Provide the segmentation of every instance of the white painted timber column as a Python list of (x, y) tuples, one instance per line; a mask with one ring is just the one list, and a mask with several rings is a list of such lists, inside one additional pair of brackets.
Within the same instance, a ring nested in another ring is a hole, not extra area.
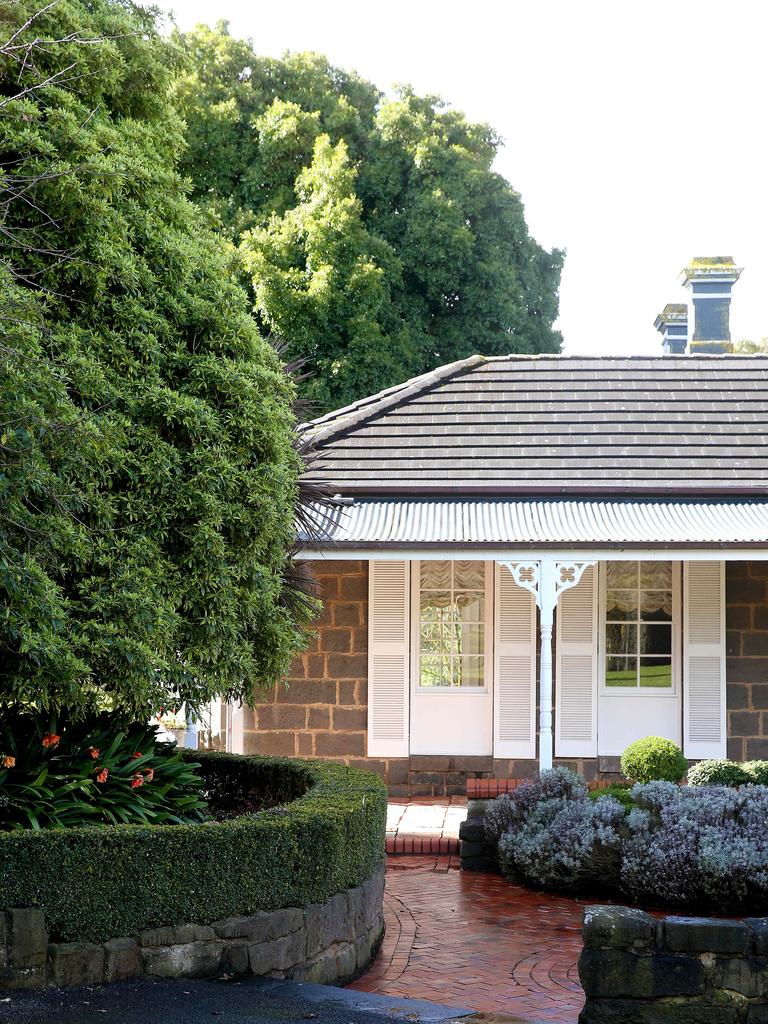
[(577, 585), (585, 569), (596, 563), (592, 561), (574, 561), (558, 560), (552, 556), (546, 556), (538, 560), (521, 562), (499, 561), (509, 570), (516, 584), (533, 593), (540, 612), (540, 639), (541, 643), (539, 693), (540, 712), (539, 723), (539, 770), (551, 769), (553, 762), (553, 737), (552, 720), (553, 698), (553, 636), (554, 614), (560, 593)]

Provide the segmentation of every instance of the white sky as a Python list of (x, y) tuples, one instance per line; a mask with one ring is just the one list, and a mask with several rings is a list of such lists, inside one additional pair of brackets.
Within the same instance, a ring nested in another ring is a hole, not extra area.
[(692, 255), (731, 255), (746, 271), (734, 288), (731, 323), (733, 338), (768, 336), (768, 148), (766, 144), (766, 47), (768, 43), (768, 5), (761, 0), (652, 0), (632, 5), (614, 0), (473, 0), (390, 0), (385, 4), (346, 0), (293, 0), (265, 3), (242, 0), (160, 0), (183, 29), (222, 18), (230, 21), (232, 35), (252, 37), (257, 52), (278, 57), (284, 50), (317, 50), (344, 69), (354, 69), (386, 91), (396, 82), (410, 82), (419, 93), (437, 93), (474, 120), (488, 121), (506, 141), (495, 166), (521, 194), (530, 231), (543, 246), (566, 248), (559, 321), (568, 354), (658, 354), (661, 342), (651, 323), (666, 302), (687, 300), (677, 274)]

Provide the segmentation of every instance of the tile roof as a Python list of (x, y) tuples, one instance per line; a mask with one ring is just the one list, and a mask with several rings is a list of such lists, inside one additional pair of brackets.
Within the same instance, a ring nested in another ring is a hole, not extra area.
[(740, 355), (714, 356), (609, 357), (605, 358), (549, 356), (474, 357), (441, 368), (306, 424), (302, 429), (314, 439), (318, 455), (307, 476), (326, 481), (341, 494), (397, 495), (550, 494), (651, 495), (768, 494), (768, 357)]
[(768, 543), (768, 501), (697, 501), (504, 500), (355, 499), (353, 503), (333, 508), (310, 506), (309, 514), (317, 526), (310, 537), (302, 531), (299, 543), (317, 551), (340, 549), (378, 550), (382, 545), (414, 550), (435, 547), (511, 547), (522, 549), (540, 546), (568, 548), (678, 548), (765, 547)]

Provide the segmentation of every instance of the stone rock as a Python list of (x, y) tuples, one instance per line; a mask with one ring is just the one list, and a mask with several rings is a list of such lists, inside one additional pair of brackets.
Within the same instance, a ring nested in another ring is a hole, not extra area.
[(8, 965), (17, 971), (45, 967), (48, 950), (48, 936), (44, 921), (43, 911), (39, 908), (15, 908), (7, 910), (6, 921), (6, 937), (8, 948)]
[(298, 931), (302, 928), (304, 921), (304, 916), (302, 908), (286, 908), (273, 911), (268, 914), (270, 933), (268, 937), (276, 939)]
[[(0, 911), (0, 972), (7, 966), (7, 934), (6, 915), (4, 911)], [(2, 977), (1, 973), (0, 978)]]
[(247, 944), (239, 943), (233, 943), (226, 946), (224, 950), (223, 969), (225, 973), (237, 975), (248, 973), (250, 968), (249, 955), (249, 948)]
[(717, 958), (712, 973), (712, 983), (716, 988), (738, 993), (748, 998), (760, 998), (768, 993), (768, 962), (764, 959), (740, 958)]
[(106, 941), (103, 946), (104, 952), (103, 979), (106, 984), (139, 976), (141, 972), (141, 964), (138, 944), (134, 938), (116, 938)]
[(58, 987), (66, 987), (82, 985), (93, 985), (101, 983), (104, 964), (104, 949), (102, 945), (82, 943), (56, 943), (48, 946), (49, 980)]
[(376, 871), (364, 884), (364, 901), (365, 921), (368, 926), (372, 925), (382, 914), (384, 887), (384, 865), (382, 864)]
[(646, 913), (640, 910), (619, 906), (597, 905), (587, 908), (584, 915), (583, 938), (585, 947), (596, 948), (649, 949), (655, 931), (653, 919)]
[(208, 977), (217, 975), (221, 971), (223, 959), (224, 945), (220, 940), (194, 942), (182, 945), (151, 947), (141, 947), (141, 958), (144, 974), (157, 977)]
[[(649, 1003), (644, 1003), (633, 1000), (608, 999), (594, 1001), (588, 1000), (578, 1019), (580, 1024), (736, 1024), (743, 1020), (742, 1010), (734, 1006), (715, 1006), (702, 1004), (698, 1002), (683, 1003), (653, 1001)], [(764, 1024), (763, 1020), (756, 1019), (755, 1024)]]
[(753, 918), (744, 920), (744, 924), (750, 928), (754, 938), (754, 946), (755, 952), (759, 955), (768, 955), (768, 918)]
[(460, 823), (459, 832), (459, 838), (462, 843), (462, 850), (464, 844), (479, 844), (484, 848), (485, 842), (484, 817), (469, 817)]
[(352, 980), (356, 975), (356, 952), (354, 943), (348, 942), (339, 945), (336, 949), (336, 976), (335, 983), (344, 984)]
[(277, 972), (286, 972), (305, 960), (305, 947), (304, 936), (302, 932), (297, 932), (264, 942), (250, 944), (249, 949), (249, 963), (251, 972), (258, 976), (272, 976)]
[(137, 941), (139, 946), (144, 947), (156, 947), (169, 946), (173, 944), (174, 928), (171, 926), (145, 930), (137, 934)]
[(212, 926), (192, 924), (183, 924), (172, 928), (173, 933), (172, 944), (184, 944), (199, 941), (209, 941), (216, 938), (216, 934)]
[(693, 952), (733, 953), (742, 954), (748, 952), (750, 937), (749, 930), (744, 922), (704, 918), (670, 916), (664, 920), (664, 933), (666, 946), (670, 951)]
[(584, 948), (579, 961), (579, 976), (586, 995), (592, 998), (620, 998), (655, 999), (663, 997), (701, 995), (704, 990), (704, 967), (698, 959), (679, 955), (658, 954), (651, 956), (615, 949)]
[(272, 937), (271, 914), (260, 912), (254, 915), (228, 918), (220, 921), (214, 922), (212, 926), (217, 936), (226, 939), (243, 938), (255, 943), (265, 941)]
[(306, 980), (313, 983), (320, 984), (333, 984), (336, 979), (336, 974), (337, 968), (335, 955), (332, 950), (327, 950), (306, 964), (307, 971)]
[(323, 947), (323, 936), (324, 908), (322, 904), (311, 904), (304, 909), (304, 927), (306, 939), (306, 955), (310, 959), (320, 953)]
[(367, 931), (363, 934), (359, 935), (354, 945), (355, 951), (355, 971), (359, 974), (365, 971), (368, 967), (371, 961), (371, 932)]

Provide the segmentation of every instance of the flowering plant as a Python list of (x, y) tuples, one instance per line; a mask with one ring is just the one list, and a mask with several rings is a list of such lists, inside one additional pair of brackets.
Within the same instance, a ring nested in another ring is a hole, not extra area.
[(202, 782), (191, 763), (184, 761), (172, 745), (157, 743), (157, 726), (140, 724), (119, 725), (107, 714), (75, 723), (64, 716), (46, 721), (28, 711), (15, 711), (3, 715), (0, 738), (0, 830), (72, 826), (85, 824), (141, 822), (159, 824), (198, 821), (206, 817), (207, 809), (201, 793)]

